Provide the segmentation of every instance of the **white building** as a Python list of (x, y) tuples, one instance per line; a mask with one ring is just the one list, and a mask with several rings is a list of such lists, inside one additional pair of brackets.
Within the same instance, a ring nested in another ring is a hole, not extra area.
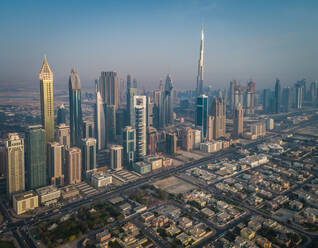
[(154, 156), (148, 156), (146, 157), (145, 157), (144, 161), (150, 163), (152, 168), (152, 170), (160, 169), (162, 167), (163, 163), (163, 162), (162, 158), (161, 158)]
[(195, 129), (193, 131), (193, 147), (196, 149), (200, 148), (201, 138), (201, 130)]
[(38, 197), (33, 190), (29, 191), (20, 193), (14, 194), (12, 198), (13, 200), (13, 208), (17, 215), (19, 215), (31, 210), (32, 210), (38, 207)]
[(106, 147), (106, 129), (105, 116), (105, 112), (103, 100), (100, 92), (98, 91), (96, 95), (96, 117), (97, 137), (97, 148), (98, 150), (105, 149)]
[(111, 159), (111, 167), (112, 169), (117, 171), (122, 169), (122, 155), (123, 147), (119, 145), (114, 145), (110, 147)]
[(50, 185), (45, 187), (39, 188), (35, 190), (39, 197), (39, 201), (41, 205), (49, 206), (49, 205), (57, 203), (59, 199), (61, 196), (61, 191), (55, 186), (54, 185)]
[(136, 156), (137, 160), (139, 160), (146, 156), (146, 96), (134, 96), (134, 101), (135, 119), (136, 139)]
[(112, 183), (112, 176), (107, 174), (103, 172), (96, 172), (91, 175), (91, 182), (92, 186), (96, 187), (97, 188), (103, 187), (108, 185)]
[(221, 141), (213, 141), (211, 142), (205, 142), (200, 144), (200, 150), (204, 152), (211, 153), (216, 152), (222, 150), (223, 146), (223, 142)]
[(258, 138), (258, 137), (265, 136), (266, 132), (266, 126), (264, 122), (257, 122), (259, 123), (255, 123), (250, 126), (250, 132)]
[(266, 121), (266, 128), (267, 130), (271, 130), (274, 129), (274, 119), (270, 118), (267, 118)]

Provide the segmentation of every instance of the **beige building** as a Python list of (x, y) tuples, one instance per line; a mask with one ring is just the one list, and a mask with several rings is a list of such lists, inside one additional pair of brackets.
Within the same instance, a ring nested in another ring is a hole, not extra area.
[(212, 116), (208, 116), (207, 131), (207, 141), (212, 141), (213, 139), (214, 123), (214, 117)]
[(193, 129), (188, 127), (182, 130), (182, 149), (183, 149), (187, 151), (191, 151), (193, 149), (194, 141), (194, 136)]
[(211, 113), (214, 118), (213, 133), (214, 139), (217, 139), (221, 137), (224, 137), (226, 132), (226, 123), (225, 106), (223, 98), (219, 97), (221, 98), (214, 97), (211, 107)]
[(81, 170), (82, 162), (81, 149), (76, 147), (73, 147), (66, 150), (66, 152), (65, 159), (66, 157), (65, 172), (65, 179), (67, 184), (75, 184), (81, 182)]
[(111, 72), (102, 72), (100, 77), (99, 80), (99, 89), (101, 90), (101, 94), (103, 101), (106, 105), (115, 105), (115, 108), (117, 108), (119, 104), (119, 80), (116, 72), (115, 72), (109, 71)]
[(38, 195), (36, 195), (34, 191), (26, 191), (28, 192), (18, 193), (13, 195), (13, 208), (17, 215), (18, 214), (19, 215), (31, 210), (32, 210), (38, 207)]
[(162, 158), (161, 158), (154, 156), (148, 156), (146, 157), (145, 157), (144, 161), (150, 163), (148, 164), (152, 164), (151, 165), (152, 170), (160, 169), (162, 166)]
[(114, 170), (121, 170), (122, 168), (122, 155), (123, 147), (118, 145), (113, 145), (110, 150), (111, 154), (111, 168)]
[(35, 190), (39, 197), (39, 203), (42, 205), (49, 206), (49, 205), (57, 203), (61, 195), (61, 191), (57, 187), (53, 185), (49, 185)]
[(70, 147), (70, 127), (64, 123), (60, 123), (56, 128), (55, 133), (55, 140), (59, 143), (64, 145), (66, 149)]
[(55, 141), (54, 140), (54, 112), (53, 89), (53, 74), (51, 70), (47, 61), (46, 57), (44, 57), (43, 65), (39, 74), (40, 84), (40, 93), (41, 113), (41, 117), (42, 125), (44, 128), (46, 132), (46, 143)]
[(48, 173), (49, 183), (53, 185), (64, 185), (64, 179), (63, 168), (65, 161), (64, 163), (65, 150), (64, 145), (60, 144), (56, 142), (51, 142), (53, 143), (48, 143), (47, 148)]
[(9, 133), (6, 141), (5, 142), (6, 168), (7, 194), (10, 198), (13, 193), (21, 192), (25, 190), (25, 166), (24, 161), (25, 163), (24, 156), (24, 139), (20, 138), (17, 133)]
[(240, 103), (235, 107), (233, 117), (233, 137), (237, 138), (241, 136), (243, 133), (243, 119), (244, 121), (243, 113), (243, 109), (241, 104)]

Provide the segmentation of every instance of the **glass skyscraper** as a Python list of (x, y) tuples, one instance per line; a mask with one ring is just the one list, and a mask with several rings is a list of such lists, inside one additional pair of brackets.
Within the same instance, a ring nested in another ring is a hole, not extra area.
[(75, 69), (74, 68), (71, 70), (71, 74), (69, 80), (69, 92), (70, 114), (70, 124), (71, 144), (72, 146), (76, 145), (80, 145), (81, 138), (82, 132), (81, 130), (82, 126), (82, 120), (81, 99), (81, 90), (80, 79)]
[(47, 185), (47, 173), (46, 162), (47, 164), (46, 155), (46, 134), (44, 130), (41, 125), (35, 125), (33, 126), (29, 126), (26, 131), (25, 136), (25, 155), (26, 177), (26, 184), (28, 189), (35, 189)]
[(96, 139), (94, 138), (89, 138), (85, 139), (82, 139), (82, 177), (85, 177), (87, 172), (91, 171), (95, 169), (96, 169)]
[(196, 114), (195, 123), (196, 127), (200, 128), (201, 132), (202, 138), (203, 139), (207, 138), (207, 133), (208, 115), (208, 97), (205, 95), (199, 95), (201, 96), (197, 97), (196, 104)]

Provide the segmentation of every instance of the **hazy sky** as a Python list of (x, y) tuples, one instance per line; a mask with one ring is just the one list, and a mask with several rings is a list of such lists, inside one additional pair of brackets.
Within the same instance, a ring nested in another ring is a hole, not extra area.
[(71, 0), (64, 1), (0, 0), (0, 85), (19, 83), (38, 85), (38, 74), (45, 53), (54, 72), (55, 84), (60, 85), (66, 84), (71, 67), (76, 66), (83, 85), (93, 84), (93, 80), (98, 77), (101, 71), (116, 70), (123, 79), (128, 72), (147, 88), (157, 87), (160, 79), (171, 73), (176, 88), (195, 88), (199, 50), (201, 23), (205, 28), (205, 85), (212, 84), (213, 87), (228, 87), (229, 81), (235, 79), (243, 83), (252, 78), (256, 81), (257, 88), (273, 87), (275, 78), (279, 77), (283, 85), (294, 83), (297, 79), (306, 78), (310, 81), (318, 79), (318, 14), (318, 0), (311, 0), (232, 0), (174, 0), (139, 1), (131, 0), (126, 1), (114, 0), (89, 1)]

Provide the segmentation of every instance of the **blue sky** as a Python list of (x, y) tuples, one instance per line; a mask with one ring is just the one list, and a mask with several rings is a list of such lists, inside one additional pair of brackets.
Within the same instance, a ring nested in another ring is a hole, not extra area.
[(255, 79), (258, 88), (273, 87), (275, 78), (279, 77), (284, 85), (293, 84), (297, 79), (306, 78), (310, 81), (318, 79), (317, 61), (318, 55), (318, 35), (317, 31), (318, 21), (318, 1), (270, 0), (225, 0), (221, 1), (205, 0), (118, 1), (113, 0), (93, 1), (70, 0), (66, 1), (30, 1), (1, 0), (0, 8), (0, 84), (23, 83), (38, 86), (38, 74), (45, 53), (54, 72), (55, 85), (66, 85), (71, 67), (76, 66), (83, 85), (93, 85), (93, 81), (102, 71), (115, 70), (122, 79), (130, 72), (147, 89), (157, 87), (160, 79), (171, 73), (177, 87), (190, 89), (195, 87), (199, 49), (201, 23), (205, 28), (206, 46), (205, 55), (205, 84), (216, 88), (228, 86), (230, 80), (235, 79), (244, 84), (250, 79)]

